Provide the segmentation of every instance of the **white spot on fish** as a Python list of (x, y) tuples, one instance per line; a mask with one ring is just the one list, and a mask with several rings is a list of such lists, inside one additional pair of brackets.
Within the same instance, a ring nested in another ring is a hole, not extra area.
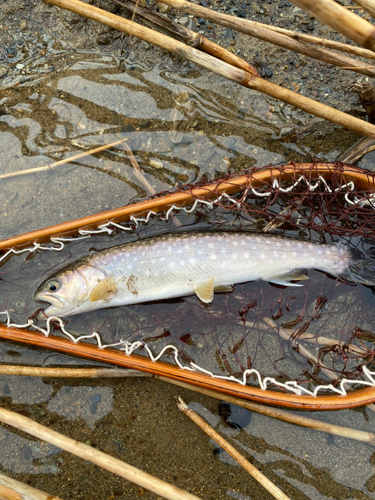
[(264, 260), (265, 258), (265, 254), (261, 253), (263, 254), (260, 254), (260, 259)]
[(210, 257), (211, 260), (216, 260), (217, 259), (217, 255), (215, 254), (211, 254)]

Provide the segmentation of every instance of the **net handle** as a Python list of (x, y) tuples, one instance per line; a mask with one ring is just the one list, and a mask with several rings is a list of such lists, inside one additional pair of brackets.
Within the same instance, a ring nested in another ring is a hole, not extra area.
[(225, 192), (229, 194), (239, 191), (244, 188), (260, 187), (265, 184), (270, 184), (275, 180), (280, 181), (296, 179), (303, 175), (309, 180), (323, 177), (328, 180), (334, 176), (343, 183), (353, 182), (360, 189), (366, 191), (375, 191), (375, 176), (370, 172), (350, 165), (346, 165), (338, 163), (317, 163), (293, 164), (277, 167), (268, 167), (253, 171), (248, 174), (217, 181), (217, 182), (148, 200), (97, 214), (59, 224), (0, 241), (0, 251), (15, 248), (23, 248), (33, 243), (43, 243), (50, 241), (51, 237), (66, 237), (74, 235), (81, 229), (95, 229), (101, 224), (112, 222), (128, 222), (131, 216), (140, 217), (147, 215), (150, 211), (159, 212), (165, 211), (173, 205), (183, 206), (192, 204), (198, 198), (209, 198)]
[(375, 387), (369, 387), (351, 392), (345, 396), (331, 395), (315, 396), (296, 395), (269, 390), (265, 391), (257, 387), (241, 385), (213, 378), (207, 375), (181, 369), (170, 364), (158, 361), (157, 363), (137, 355), (128, 356), (122, 352), (110, 348), (102, 349), (94, 345), (81, 343), (75, 343), (66, 339), (55, 336), (48, 336), (28, 330), (21, 330), (0, 325), (0, 339), (45, 348), (75, 356), (107, 363), (126, 368), (134, 369), (153, 374), (157, 378), (165, 378), (172, 379), (228, 394), (237, 397), (254, 401), (265, 404), (295, 409), (318, 410), (338, 410), (359, 407), (375, 402)]

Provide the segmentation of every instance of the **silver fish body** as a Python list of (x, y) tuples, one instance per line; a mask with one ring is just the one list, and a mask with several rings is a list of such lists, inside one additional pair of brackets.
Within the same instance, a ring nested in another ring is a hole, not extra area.
[[(362, 261), (353, 261), (351, 250), (343, 244), (324, 245), (276, 236), (260, 235), (250, 233), (180, 233), (156, 237), (103, 250), (81, 260), (42, 283), (35, 294), (35, 299), (51, 303), (42, 314), (44, 318), (53, 316), (64, 317), (92, 310), (197, 294), (202, 301), (208, 303), (212, 301), (214, 291), (236, 284), (256, 280), (263, 280), (286, 285), (297, 285), (291, 280), (304, 279), (303, 273), (295, 271), (306, 269), (315, 269), (366, 284), (371, 284), (373, 268), (364, 270), (367, 277), (363, 278)], [(359, 263), (352, 273), (353, 262)]]

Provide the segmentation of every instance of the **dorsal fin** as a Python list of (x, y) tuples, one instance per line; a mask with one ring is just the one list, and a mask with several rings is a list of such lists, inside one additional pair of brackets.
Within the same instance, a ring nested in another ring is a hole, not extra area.
[(194, 289), (195, 292), (201, 301), (205, 303), (209, 303), (212, 302), (214, 295), (214, 283), (215, 277), (213, 276), (205, 281), (200, 285)]
[(113, 277), (107, 277), (102, 280), (96, 285), (94, 287), (91, 291), (88, 299), (92, 302), (97, 302), (95, 301), (102, 300), (107, 301), (113, 297), (117, 295), (117, 286), (116, 282)]

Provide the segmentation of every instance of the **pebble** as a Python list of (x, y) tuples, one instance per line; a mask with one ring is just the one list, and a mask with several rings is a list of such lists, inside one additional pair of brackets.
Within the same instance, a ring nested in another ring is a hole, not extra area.
[(179, 24), (185, 27), (187, 27), (187, 26), (189, 22), (189, 18), (186, 16), (179, 18)]
[(4, 66), (0, 66), (0, 79), (4, 77), (8, 74), (8, 69)]
[(22, 21), (20, 25), (21, 30), (26, 30), (27, 26), (27, 25), (26, 21)]
[(168, 12), (171, 8), (171, 6), (161, 3), (158, 3), (158, 9), (161, 14), (164, 14)]

